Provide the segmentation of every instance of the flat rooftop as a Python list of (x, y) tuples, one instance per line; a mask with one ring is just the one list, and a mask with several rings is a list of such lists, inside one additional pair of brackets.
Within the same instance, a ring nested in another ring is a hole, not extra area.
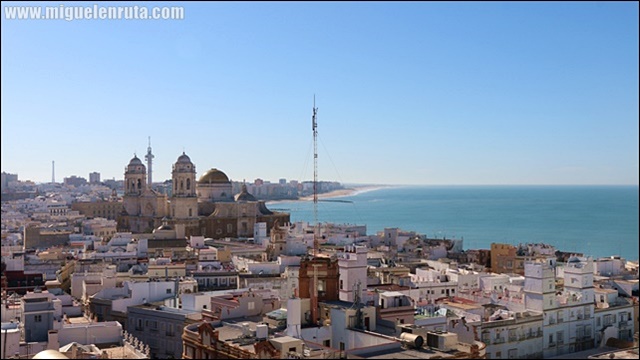
[(440, 359), (445, 358), (454, 357), (453, 354), (449, 353), (425, 349), (414, 349), (396, 348), (387, 350), (377, 351), (369, 353), (361, 353), (355, 356), (370, 359), (429, 359), (436, 358)]

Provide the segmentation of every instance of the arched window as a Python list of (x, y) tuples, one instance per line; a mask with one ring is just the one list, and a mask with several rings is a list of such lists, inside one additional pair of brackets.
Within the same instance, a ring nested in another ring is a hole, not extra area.
[(138, 179), (137, 182), (137, 188), (140, 189), (141, 189), (141, 179)]
[(183, 190), (184, 188), (184, 183), (181, 179), (180, 184), (180, 190)]
[(189, 208), (189, 217), (193, 216), (192, 215), (192, 210), (193, 209)]
[(189, 190), (190, 190), (190, 179), (187, 179), (186, 182), (186, 189)]

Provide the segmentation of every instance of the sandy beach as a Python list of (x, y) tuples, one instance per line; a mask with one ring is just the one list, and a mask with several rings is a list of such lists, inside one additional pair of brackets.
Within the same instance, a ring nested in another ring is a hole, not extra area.
[[(318, 194), (318, 198), (321, 199), (335, 198), (342, 197), (351, 196), (362, 193), (376, 190), (388, 187), (389, 186), (377, 185), (373, 185), (369, 186), (363, 186), (353, 187), (331, 191), (332, 192)], [(309, 195), (311, 196), (300, 197), (299, 200), (302, 201), (313, 201), (313, 195)]]

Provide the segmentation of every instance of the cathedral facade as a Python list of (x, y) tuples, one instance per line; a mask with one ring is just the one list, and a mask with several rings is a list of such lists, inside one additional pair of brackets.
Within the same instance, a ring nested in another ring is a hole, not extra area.
[(200, 236), (216, 239), (228, 237), (236, 238), (253, 237), (255, 223), (266, 222), (268, 231), (277, 223), (284, 224), (290, 222), (290, 214), (282, 212), (273, 212), (268, 209), (264, 201), (260, 201), (247, 192), (246, 186), (242, 186), (242, 191), (234, 196), (232, 192), (232, 183), (224, 172), (214, 168), (209, 170), (196, 181), (196, 167), (184, 152), (172, 166), (172, 194), (168, 196), (151, 189), (147, 184), (146, 167), (136, 155), (125, 169), (125, 192), (123, 198), (123, 210), (118, 219), (118, 230), (136, 233), (147, 233), (163, 225), (175, 228), (177, 237)]

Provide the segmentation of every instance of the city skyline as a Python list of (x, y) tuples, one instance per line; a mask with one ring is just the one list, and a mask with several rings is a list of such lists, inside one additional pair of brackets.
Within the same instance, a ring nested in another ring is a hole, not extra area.
[[(318, 110), (319, 179), (348, 183), (406, 185), (638, 185), (638, 3), (582, 3), (251, 3), (161, 3), (185, 8), (185, 19), (144, 22), (139, 20), (87, 20), (63, 21), (8, 20), (2, 3), (2, 170), (36, 182), (50, 182), (53, 160), (57, 182), (72, 175), (84, 177), (96, 170), (103, 179), (123, 179), (125, 168), (135, 153), (142, 162), (151, 136), (154, 181), (171, 178), (171, 166), (184, 151), (196, 166), (198, 177), (212, 167), (224, 171), (233, 181), (313, 179), (311, 118), (314, 93)], [(42, 5), (26, 2), (18, 5)]]

